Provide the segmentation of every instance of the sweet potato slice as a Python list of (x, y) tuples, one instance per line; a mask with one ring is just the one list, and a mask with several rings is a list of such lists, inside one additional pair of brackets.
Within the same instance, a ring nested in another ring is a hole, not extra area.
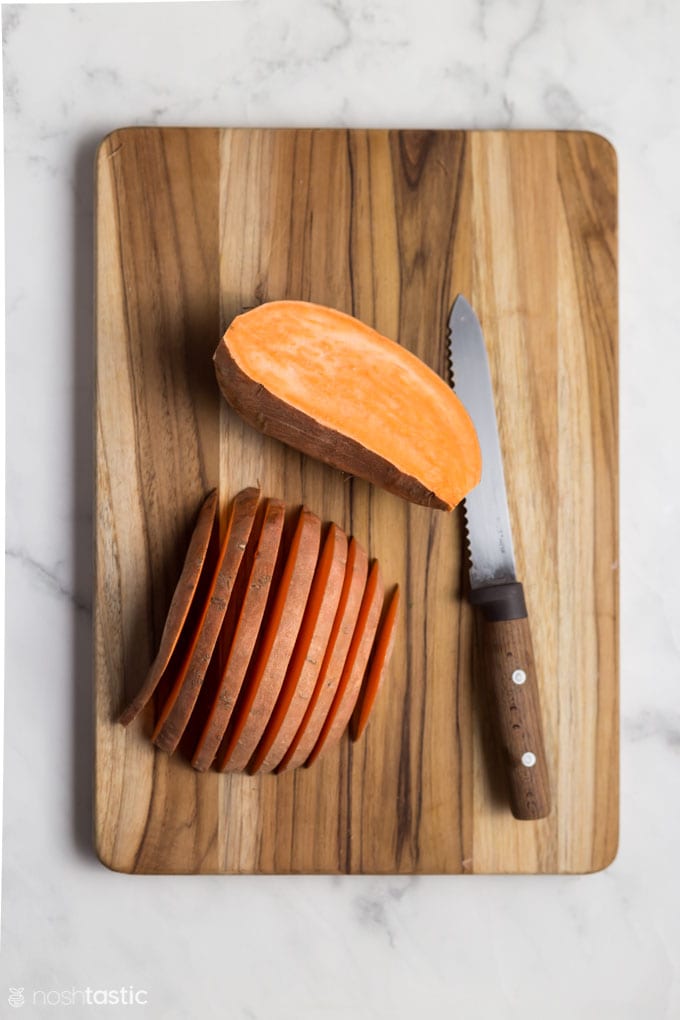
[(339, 741), (346, 728), (355, 706), (379, 622), (384, 599), (384, 591), (377, 560), (373, 560), (370, 570), (354, 633), (341, 678), (330, 710), (325, 720), (319, 737), (305, 764), (309, 766), (314, 762), (324, 747), (330, 747)]
[(193, 641), (188, 651), (184, 665), (164, 706), (152, 736), (155, 745), (170, 754), (174, 752), (181, 738), (197, 699), (220, 631), (255, 517), (259, 498), (259, 489), (247, 488), (238, 494), (233, 500), (226, 534), (206, 604)]
[(263, 626), (264, 630), (227, 731), (224, 748), (219, 757), (220, 771), (241, 771), (245, 769), (260, 740), (277, 700), (301, 625), (319, 554), (321, 522), (315, 514), (303, 507), (300, 513), (283, 572), (276, 590), (273, 605)]
[(262, 526), (257, 544), (244, 598), (230, 648), (226, 649), (226, 662), (214, 703), (194, 753), (192, 764), (199, 771), (205, 771), (210, 767), (225, 733), (249, 666), (264, 614), (279, 551), (285, 515), (285, 503), (276, 499), (268, 499)]
[(216, 518), (217, 490), (212, 490), (204, 500), (193, 530), (180, 576), (173, 595), (156, 656), (139, 691), (120, 715), (119, 720), (123, 726), (128, 726), (142, 711), (153, 695), (170, 661), (187, 618), (191, 604), (196, 592), (205, 561)]
[(336, 615), (319, 676), (302, 721), (290, 746), (275, 769), (277, 773), (303, 764), (315, 746), (338, 687), (351, 642), (365, 589), (368, 570), (368, 558), (365, 551), (355, 538), (350, 538), (344, 582)]
[(221, 393), (251, 426), (339, 469), (361, 477), (409, 501), (450, 511), (481, 479), (481, 457), (477, 435), (467, 411), (445, 381), (408, 350), (353, 317), (333, 309), (301, 301), (268, 302), (234, 318), (213, 356)]
[(395, 586), (379, 625), (369, 663), (361, 688), (355, 709), (350, 722), (350, 734), (353, 741), (357, 741), (365, 729), (393, 651), (396, 632), (397, 613), (400, 595), (399, 587)]
[(258, 771), (269, 772), (278, 764), (296, 734), (319, 675), (340, 599), (347, 558), (348, 542), (346, 534), (336, 524), (331, 524), (325, 540), (311, 587), (303, 621), (280, 694), (261, 740), (247, 770), (252, 773)]

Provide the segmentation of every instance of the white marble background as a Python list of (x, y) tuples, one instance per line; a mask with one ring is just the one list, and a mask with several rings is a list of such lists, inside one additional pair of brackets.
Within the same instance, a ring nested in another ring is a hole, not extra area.
[[(4, 7), (5, 62), (7, 281), (7, 646), (4, 925), (0, 975), (0, 1015), (7, 1016), (8, 985), (42, 990), (130, 985), (149, 991), (145, 1017), (262, 1020), (413, 1017), (527, 1020), (672, 1020), (680, 1016), (679, 764), (680, 597), (678, 435), (680, 212), (680, 7), (671, 0), (477, 0), (326, 0), (245, 0), (241, 3)], [(622, 827), (619, 857), (607, 871), (590, 877), (330, 878), (130, 878), (107, 872), (89, 851), (91, 522), (92, 153), (95, 142), (113, 127), (138, 123), (178, 124), (582, 128), (604, 132), (617, 146), (620, 170), (621, 294)], [(91, 1015), (91, 1008), (62, 1008), (58, 1015)], [(24, 1016), (51, 1013), (26, 1006)]]

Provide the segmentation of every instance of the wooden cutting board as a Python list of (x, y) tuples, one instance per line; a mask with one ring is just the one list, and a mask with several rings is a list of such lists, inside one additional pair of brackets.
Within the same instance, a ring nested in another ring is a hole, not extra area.
[[(595, 871), (612, 862), (618, 839), (617, 201), (615, 153), (603, 138), (590, 133), (342, 130), (134, 129), (113, 132), (97, 154), (96, 253), (96, 844), (101, 861), (119, 871), (149, 873), (527, 873)], [(446, 319), (459, 291), (473, 303), (485, 330), (496, 396), (517, 557), (532, 620), (554, 806), (547, 820), (519, 823), (509, 813), (484, 684), (480, 682), (473, 615), (467, 602), (461, 516), (420, 508), (325, 467), (249, 430), (219, 396), (211, 359), (219, 337), (235, 313), (268, 299), (298, 298), (339, 307), (396, 339), (446, 377)], [(403, 586), (403, 609), (392, 666), (364, 738), (354, 746), (347, 739), (310, 768), (278, 776), (196, 775), (184, 758), (156, 752), (149, 741), (154, 706), (126, 732), (115, 719), (142, 681), (156, 648), (195, 514), (206, 491), (218, 485), (222, 503), (251, 484), (342, 524), (380, 560), (386, 582)]]

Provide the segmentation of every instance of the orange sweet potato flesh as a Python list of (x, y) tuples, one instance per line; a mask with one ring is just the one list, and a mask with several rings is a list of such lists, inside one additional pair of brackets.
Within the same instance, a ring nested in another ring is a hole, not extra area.
[(199, 771), (206, 771), (210, 766), (219, 748), (243, 684), (263, 618), (280, 547), (285, 514), (285, 503), (277, 499), (268, 499), (266, 506), (262, 527), (259, 535), (245, 594), (224, 669), (212, 708), (192, 758), (193, 767)]
[(400, 596), (399, 586), (395, 586), (380, 623), (370, 660), (353, 715), (350, 724), (350, 734), (353, 741), (358, 740), (364, 731), (391, 658), (395, 642), (397, 614)]
[(326, 537), (313, 581), (300, 631), (279, 697), (258, 747), (248, 767), (249, 772), (270, 772), (280, 761), (298, 730), (319, 675), (340, 599), (347, 558), (348, 541), (345, 533), (336, 524), (331, 524)]
[(184, 666), (160, 715), (152, 736), (153, 741), (158, 748), (170, 754), (174, 752), (183, 734), (197, 700), (214, 650), (256, 514), (260, 490), (248, 487), (234, 498), (219, 561), (195, 637), (188, 651)]
[(232, 717), (219, 758), (219, 770), (224, 771), (241, 771), (245, 769), (263, 734), (280, 692), (301, 625), (318, 559), (321, 530), (321, 520), (304, 506), (300, 512), (297, 525), (270, 612), (263, 624), (263, 631), (244, 685)]
[(371, 566), (354, 632), (341, 678), (330, 709), (324, 723), (317, 741), (304, 765), (309, 766), (314, 762), (325, 747), (331, 747), (339, 741), (343, 734), (354, 710), (380, 619), (384, 598), (384, 590), (377, 560), (374, 560)]
[(275, 770), (278, 773), (301, 766), (313, 750), (332, 704), (339, 685), (352, 639), (365, 590), (368, 570), (368, 557), (362, 546), (352, 537), (349, 544), (344, 580), (337, 612), (318, 679), (301, 723), (293, 740)]
[(208, 548), (215, 523), (217, 500), (217, 490), (212, 490), (205, 499), (200, 511), (190, 540), (182, 570), (173, 595), (156, 656), (139, 691), (120, 716), (119, 720), (122, 725), (128, 726), (144, 708), (151, 698), (168, 666), (187, 618), (205, 564)]
[(275, 301), (262, 304), (233, 319), (214, 355), (216, 375), (225, 398), (246, 421), (255, 428), (341, 470), (363, 478), (411, 502), (445, 510), (453, 509), (481, 479), (481, 455), (475, 429), (463, 405), (447, 384), (423, 362), (405, 348), (355, 318), (337, 310), (303, 301)]

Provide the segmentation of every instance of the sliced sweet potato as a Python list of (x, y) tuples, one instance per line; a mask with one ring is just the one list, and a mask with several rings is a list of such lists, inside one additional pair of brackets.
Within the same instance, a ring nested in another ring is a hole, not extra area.
[(332, 746), (339, 741), (345, 730), (355, 707), (379, 622), (384, 599), (384, 591), (377, 560), (374, 560), (371, 566), (359, 614), (340, 682), (336, 691), (331, 708), (325, 720), (318, 739), (305, 764), (309, 766), (315, 761), (323, 748)]
[(297, 732), (290, 746), (275, 769), (277, 773), (303, 764), (315, 746), (338, 687), (350, 646), (365, 589), (368, 570), (368, 557), (362, 546), (352, 537), (349, 543), (344, 582), (336, 615), (319, 676), (315, 688)]
[(259, 489), (247, 488), (238, 494), (233, 500), (226, 534), (209, 594), (195, 637), (188, 651), (185, 663), (163, 708), (152, 736), (153, 741), (157, 747), (170, 754), (174, 752), (184, 731), (199, 694), (224, 618), (255, 517), (259, 498)]
[(202, 504), (189, 544), (181, 573), (170, 605), (156, 656), (139, 691), (121, 714), (119, 720), (122, 725), (128, 726), (144, 708), (153, 695), (169, 663), (184, 625), (199, 582), (216, 519), (217, 491), (212, 489)]
[(350, 734), (353, 741), (357, 741), (365, 729), (393, 651), (396, 632), (397, 611), (400, 597), (399, 587), (395, 586), (379, 625), (367, 670), (361, 688), (355, 709), (350, 722)]
[(280, 694), (261, 740), (247, 770), (252, 773), (258, 771), (269, 772), (278, 764), (296, 734), (319, 675), (340, 599), (347, 558), (348, 542), (346, 534), (336, 524), (331, 524), (326, 537), (311, 587), (303, 621)]
[(277, 700), (301, 625), (319, 554), (321, 522), (315, 514), (303, 507), (300, 513), (284, 569), (277, 587), (271, 611), (263, 625), (264, 629), (226, 734), (224, 747), (219, 756), (220, 771), (241, 771), (245, 769), (260, 740)]
[(279, 551), (285, 515), (285, 503), (276, 499), (268, 499), (245, 595), (230, 648), (226, 650), (226, 663), (212, 708), (194, 753), (192, 763), (197, 771), (205, 771), (210, 767), (225, 733), (249, 666), (264, 614)]
[(267, 302), (233, 319), (214, 355), (216, 375), (223, 395), (251, 426), (339, 469), (361, 477), (409, 501), (450, 511), (481, 479), (481, 456), (477, 436), (469, 415), (451, 388), (432, 370), (408, 350), (353, 317), (333, 309), (301, 301)]

